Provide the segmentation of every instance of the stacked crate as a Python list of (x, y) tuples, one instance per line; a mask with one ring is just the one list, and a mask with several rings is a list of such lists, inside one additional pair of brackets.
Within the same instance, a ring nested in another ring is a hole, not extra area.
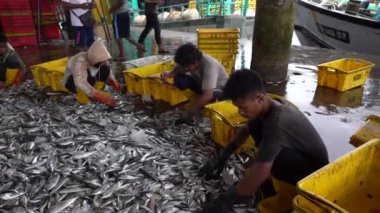
[(205, 28), (197, 30), (198, 40), (198, 48), (203, 52), (213, 57), (222, 63), (226, 70), (230, 74), (234, 70), (235, 64), (236, 56), (238, 52), (239, 45), (240, 32), (238, 28), (222, 28), (218, 29), (214, 28)]
[[(60, 37), (59, 27), (56, 13), (58, 9), (57, 1), (53, 0), (39, 0), (40, 4), (41, 21), (40, 38), (42, 40), (47, 41), (55, 39), (59, 39)], [(31, 0), (32, 9), (34, 18), (37, 22), (38, 18), (37, 15), (38, 7), (37, 0)]]
[(4, 31), (8, 38), (9, 43), (13, 46), (17, 47), (18, 46), (28, 46), (37, 44), (36, 32), (33, 20), (32, 12), (29, 0), (24, 0), (10, 1), (0, 0), (0, 21)]

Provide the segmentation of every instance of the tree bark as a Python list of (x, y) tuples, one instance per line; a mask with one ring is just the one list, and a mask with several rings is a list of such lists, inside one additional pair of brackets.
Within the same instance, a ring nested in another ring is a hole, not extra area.
[(287, 77), (287, 73), (292, 37), (294, 26), (294, 0), (257, 0), (256, 11), (252, 49), (252, 54), (251, 69), (258, 72), (262, 77), (265, 83), (280, 83), (286, 81)]

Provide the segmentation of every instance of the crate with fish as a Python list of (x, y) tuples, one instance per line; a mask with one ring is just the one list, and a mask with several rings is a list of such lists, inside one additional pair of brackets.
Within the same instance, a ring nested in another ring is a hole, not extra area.
[(339, 91), (344, 91), (363, 85), (368, 77), (369, 74), (374, 65), (373, 63), (363, 60), (352, 58), (345, 58), (337, 60), (321, 64), (318, 65), (318, 85), (335, 89)]
[(147, 85), (149, 85), (149, 95), (151, 95), (153, 99), (167, 102), (171, 105), (174, 106), (184, 102), (188, 101), (190, 96), (192, 92), (191, 91), (183, 90), (185, 91), (180, 90), (174, 86), (173, 78), (169, 78), (167, 83), (161, 82), (163, 81), (159, 78), (161, 73), (157, 73), (159, 74), (152, 75), (147, 78)]
[(376, 138), (380, 139), (380, 117), (376, 115), (370, 115), (367, 119), (366, 124), (359, 129), (355, 134), (350, 137), (350, 142), (353, 146), (357, 147), (362, 145), (368, 141)]
[(378, 199), (380, 195), (380, 183), (378, 180), (380, 173), (380, 143), (380, 139), (375, 139), (368, 142), (354, 150), (346, 154), (337, 160), (324, 167), (298, 182), (297, 187), (298, 193), (309, 201), (304, 207), (302, 202), (295, 203), (299, 209), (304, 209), (313, 207), (313, 212), (380, 212), (380, 203)]
[(149, 76), (171, 70), (175, 66), (174, 62), (169, 61), (165, 61), (165, 62), (158, 63), (146, 66), (131, 69), (124, 71), (123, 72), (124, 79), (126, 83), (128, 92), (131, 93), (135, 93), (141, 95), (145, 95), (150, 94), (149, 86), (147, 83), (147, 79)]
[(199, 40), (222, 39), (239, 39), (240, 37), (240, 32), (239, 28), (200, 28), (198, 29), (197, 30), (197, 35)]
[[(236, 135), (239, 130), (247, 121), (247, 119), (241, 116), (238, 112), (238, 108), (233, 105), (230, 101), (222, 101), (220, 102), (214, 103), (206, 105), (204, 115), (211, 118), (210, 119), (212, 130), (212, 137), (216, 143), (224, 147), (228, 146), (232, 138)], [(245, 152), (254, 148), (254, 142), (252, 137), (249, 137), (246, 141), (236, 152), (237, 153)]]

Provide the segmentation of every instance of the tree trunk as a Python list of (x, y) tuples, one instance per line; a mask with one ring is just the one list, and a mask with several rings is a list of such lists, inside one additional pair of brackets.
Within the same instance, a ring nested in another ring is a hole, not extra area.
[(290, 55), (290, 50), (294, 25), (294, 0), (257, 0), (256, 11), (252, 49), (252, 54), (251, 69), (258, 72), (266, 83), (280, 83), (286, 81), (288, 64)]

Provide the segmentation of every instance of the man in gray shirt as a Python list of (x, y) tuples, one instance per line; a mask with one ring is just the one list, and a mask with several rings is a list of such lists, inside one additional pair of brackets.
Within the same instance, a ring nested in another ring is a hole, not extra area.
[(292, 200), (296, 193), (296, 183), (300, 180), (322, 167), (328, 164), (328, 156), (326, 148), (321, 138), (316, 130), (304, 115), (298, 109), (283, 101), (270, 98), (266, 96), (262, 80), (258, 74), (249, 70), (241, 70), (232, 74), (224, 89), (224, 94), (226, 98), (232, 99), (233, 104), (238, 107), (240, 114), (250, 120), (247, 125), (241, 128), (237, 135), (221, 153), (205, 164), (200, 171), (200, 175), (206, 178), (217, 178), (223, 169), (226, 162), (231, 154), (244, 143), (249, 134), (254, 138), (255, 144), (259, 149), (252, 165), (245, 173), (244, 177), (235, 185), (210, 201), (204, 206), (204, 212), (216, 212), (221, 213), (230, 211), (234, 203), (241, 198), (251, 196), (265, 181), (271, 177), (277, 195), (264, 200), (260, 202), (259, 207), (260, 212), (289, 212), (292, 208)]
[(188, 122), (193, 115), (201, 110), (209, 102), (222, 99), (222, 90), (228, 78), (228, 75), (221, 63), (212, 57), (202, 52), (192, 44), (188, 43), (181, 46), (176, 50), (175, 57), (174, 59), (177, 64), (173, 70), (169, 72), (165, 72), (161, 74), (161, 78), (165, 83), (167, 78), (173, 77), (175, 86), (181, 90), (190, 89), (194, 92), (200, 95), (195, 104), (191, 106), (188, 110), (184, 112), (181, 119), (179, 119), (177, 123)]

